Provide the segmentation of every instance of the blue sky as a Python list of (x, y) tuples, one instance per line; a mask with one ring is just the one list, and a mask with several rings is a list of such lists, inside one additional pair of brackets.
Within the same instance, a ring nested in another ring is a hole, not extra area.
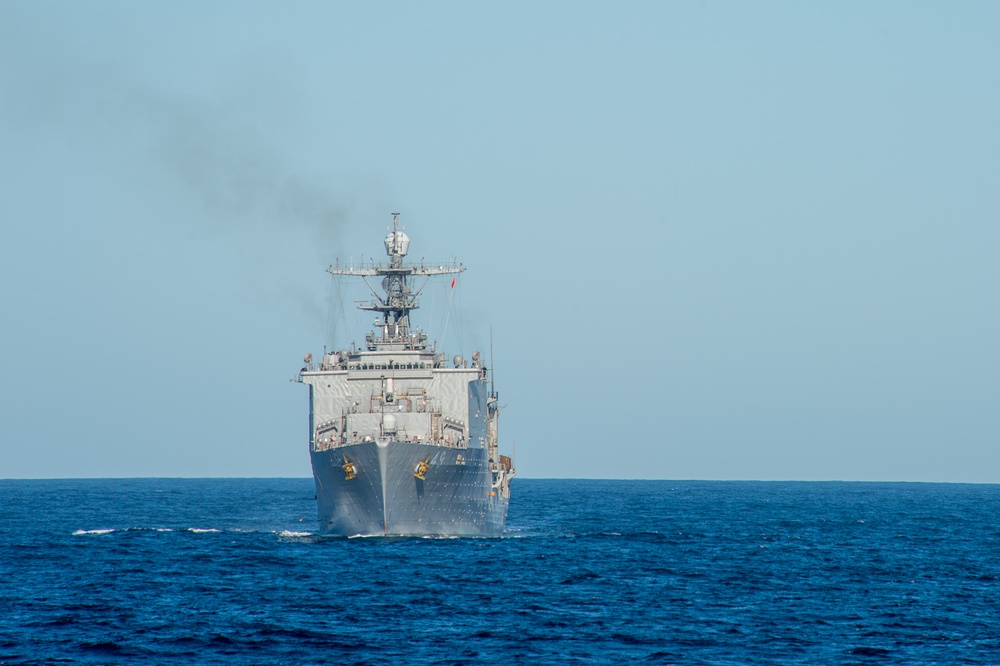
[[(289, 382), (306, 352), (345, 345), (343, 322), (331, 327), (328, 263), (378, 253), (392, 211), (401, 211), (415, 258), (459, 258), (469, 267), (458, 287), (463, 312), (448, 332), (431, 330), (450, 354), (487, 348), (492, 326), (504, 445), (515, 441), (522, 476), (696, 479), (825, 479), (1000, 482), (1000, 308), (997, 303), (1000, 193), (1000, 6), (994, 3), (707, 3), (664, 3), (3, 3), (0, 7), (0, 265), (4, 324), (0, 331), (0, 477), (309, 476), (305, 388)], [(362, 339), (367, 319), (348, 313), (353, 340)]]

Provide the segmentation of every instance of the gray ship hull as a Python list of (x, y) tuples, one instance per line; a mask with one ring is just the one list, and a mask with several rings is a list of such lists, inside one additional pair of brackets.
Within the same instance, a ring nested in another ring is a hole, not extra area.
[[(344, 536), (369, 535), (414, 536), (496, 536), (502, 534), (508, 506), (508, 497), (494, 489), (486, 450), (481, 448), (461, 448), (379, 438), (379, 440), (363, 442), (312, 453), (320, 529), (323, 534)], [(345, 464), (351, 466), (354, 477), (344, 469)], [(420, 471), (421, 462), (427, 462), (426, 470)]]

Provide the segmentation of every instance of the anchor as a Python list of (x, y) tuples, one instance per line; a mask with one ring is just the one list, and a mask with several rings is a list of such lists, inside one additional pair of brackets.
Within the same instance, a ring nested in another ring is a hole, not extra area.
[(345, 480), (350, 480), (356, 478), (356, 468), (354, 464), (350, 462), (345, 454), (343, 454), (343, 458), (345, 463), (342, 467), (345, 473)]
[(424, 461), (419, 462), (415, 470), (414, 475), (417, 479), (425, 480), (424, 476), (430, 467), (429, 462), (432, 456), (428, 456)]

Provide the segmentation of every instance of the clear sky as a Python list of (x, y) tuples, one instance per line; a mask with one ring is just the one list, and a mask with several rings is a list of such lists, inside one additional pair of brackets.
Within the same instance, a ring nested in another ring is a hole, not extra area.
[[(1000, 3), (992, 2), (706, 2), (346, 3), (312, 2), (2, 2), (0, 13), (0, 477), (309, 476), (306, 387), (291, 383), (305, 352), (344, 346), (344, 325), (329, 318), (330, 277), (323, 271), (334, 259), (378, 255), (391, 211), (401, 211), (414, 258), (460, 258), (470, 269), (460, 278), (461, 336), (437, 331), (450, 354), (488, 348), (492, 326), (503, 447), (515, 440), (521, 476), (695, 479), (824, 479), (1000, 482), (1000, 66)], [(349, 314), (350, 339), (362, 340), (369, 319)]]

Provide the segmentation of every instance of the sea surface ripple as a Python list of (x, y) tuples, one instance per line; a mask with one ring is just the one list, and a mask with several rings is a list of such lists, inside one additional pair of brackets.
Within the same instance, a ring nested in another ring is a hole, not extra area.
[(314, 488), (309, 479), (131, 479), (123, 480), (0, 480), (0, 664), (133, 663), (266, 664), (371, 663), (460, 664), (477, 662), (745, 664), (1000, 663), (1000, 486), (953, 484), (542, 480), (516, 479), (506, 535), (500, 539), (326, 538), (316, 535)]

